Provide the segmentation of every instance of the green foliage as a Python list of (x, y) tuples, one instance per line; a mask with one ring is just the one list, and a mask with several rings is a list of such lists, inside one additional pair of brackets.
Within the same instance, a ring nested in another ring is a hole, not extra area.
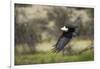
[(68, 62), (72, 62), (85, 61), (93, 61), (94, 59), (94, 54), (92, 52), (88, 51), (86, 52), (82, 53), (84, 54), (74, 55), (62, 55), (61, 53), (57, 54), (49, 52), (38, 52), (34, 54), (18, 55), (16, 55), (15, 60), (15, 65), (20, 65), (33, 64), (39, 64), (52, 63), (57, 63)]

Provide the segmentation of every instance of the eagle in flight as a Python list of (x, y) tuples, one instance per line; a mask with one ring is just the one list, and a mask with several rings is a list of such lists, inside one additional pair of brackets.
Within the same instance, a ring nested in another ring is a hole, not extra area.
[[(76, 36), (78, 32), (78, 26), (70, 25), (66, 25), (61, 28), (60, 29), (62, 32), (62, 34), (59, 38), (57, 42), (54, 46), (54, 49), (52, 49), (56, 52), (64, 51), (64, 48), (66, 48), (64, 47), (69, 48), (67, 47), (66, 46), (69, 46), (67, 44), (71, 41), (72, 37)], [(78, 19), (75, 21), (79, 21), (79, 17)]]

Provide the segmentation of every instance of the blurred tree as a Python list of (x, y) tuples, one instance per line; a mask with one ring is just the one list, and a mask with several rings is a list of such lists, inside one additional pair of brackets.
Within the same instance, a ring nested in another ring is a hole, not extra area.
[[(73, 7), (56, 6), (49, 6), (37, 5), (21, 4), (15, 4), (15, 12), (14, 10), (15, 14), (15, 42), (16, 46), (18, 44), (22, 44), (26, 43), (28, 44), (30, 49), (34, 51), (35, 49), (36, 44), (44, 41), (53, 41), (57, 40), (59, 36), (60, 36), (62, 31), (60, 31), (60, 28), (64, 25), (77, 25), (79, 29), (79, 35), (83, 37), (84, 36), (88, 36), (89, 38), (93, 38), (94, 32), (94, 10), (93, 8), (89, 8)], [(80, 17), (79, 22), (75, 22), (75, 21), (79, 15)]]

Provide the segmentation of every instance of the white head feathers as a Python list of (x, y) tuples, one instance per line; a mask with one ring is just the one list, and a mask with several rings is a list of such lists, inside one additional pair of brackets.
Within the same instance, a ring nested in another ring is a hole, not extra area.
[(68, 29), (68, 28), (65, 27), (67, 26), (65, 26), (61, 28), (62, 31), (66, 31), (67, 33)]

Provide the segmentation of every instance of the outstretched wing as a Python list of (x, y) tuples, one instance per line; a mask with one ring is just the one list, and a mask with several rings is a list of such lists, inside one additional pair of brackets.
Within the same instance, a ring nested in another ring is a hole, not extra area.
[(70, 38), (65, 37), (61, 37), (58, 41), (56, 45), (55, 46), (54, 50), (57, 52), (61, 51), (62, 50), (63, 50), (67, 43), (68, 44), (70, 40)]

